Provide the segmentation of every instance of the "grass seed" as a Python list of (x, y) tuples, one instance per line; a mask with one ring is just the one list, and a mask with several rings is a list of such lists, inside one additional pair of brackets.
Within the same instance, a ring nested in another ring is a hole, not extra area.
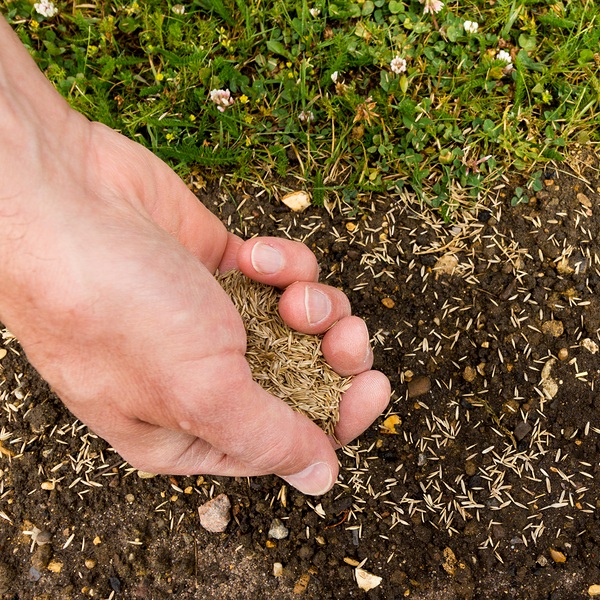
[(339, 419), (339, 404), (341, 396), (350, 386), (351, 378), (340, 376), (331, 368), (322, 355), (320, 337), (297, 332), (288, 327), (280, 316), (278, 310), (279, 293), (272, 287), (251, 280), (238, 271), (231, 271), (218, 277), (218, 281), (231, 298), (242, 318), (247, 334), (246, 358), (250, 366), (254, 380), (270, 393), (286, 402), (290, 407), (311, 419), (328, 434), (333, 435), (335, 426)]

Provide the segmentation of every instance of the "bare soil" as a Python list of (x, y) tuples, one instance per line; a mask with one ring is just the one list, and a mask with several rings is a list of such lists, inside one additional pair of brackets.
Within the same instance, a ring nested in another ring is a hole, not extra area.
[[(511, 207), (512, 188), (524, 182), (517, 179), (494, 191), (470, 210), (462, 200), (449, 223), (405, 194), (380, 196), (354, 207), (312, 208), (294, 215), (274, 199), (242, 192), (224, 195), (216, 190), (201, 190), (198, 197), (233, 230), (243, 235), (276, 234), (303, 240), (315, 251), (322, 267), (322, 279), (348, 293), (355, 313), (365, 318), (373, 334), (377, 367), (390, 377), (395, 395), (390, 410), (354, 443), (339, 453), (342, 469), (339, 484), (321, 499), (306, 498), (274, 477), (235, 479), (212, 477), (141, 477), (101, 440), (71, 416), (27, 362), (17, 342), (5, 329), (0, 347), (8, 350), (0, 363), (0, 599), (128, 598), (235, 599), (276, 598), (346, 599), (489, 599), (566, 600), (589, 597), (589, 587), (600, 582), (600, 398), (596, 390), (600, 383), (600, 237), (600, 179), (595, 158), (577, 154), (568, 168), (560, 165), (546, 170), (543, 189), (527, 204)], [(209, 533), (200, 526), (197, 507), (220, 492), (231, 498), (233, 518), (224, 534)], [(369, 593), (358, 588), (355, 574), (356, 564), (382, 579)], [(286, 539), (270, 540), (267, 532), (276, 517), (290, 529)], [(283, 575), (274, 577), (273, 563), (282, 563)]]

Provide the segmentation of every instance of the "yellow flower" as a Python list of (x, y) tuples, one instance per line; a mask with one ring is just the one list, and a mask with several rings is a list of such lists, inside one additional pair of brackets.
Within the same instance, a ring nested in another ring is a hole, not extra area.
[(161, 81), (164, 79), (164, 75), (161, 73), (157, 73), (155, 77), (156, 81), (160, 82)]
[(189, 116), (189, 120), (192, 122), (194, 122), (196, 120), (196, 116), (194, 114), (190, 114)]
[(244, 104), (248, 103), (249, 99), (244, 93), (241, 97), (240, 95), (239, 102), (242, 104)]
[(167, 141), (173, 141), (171, 140), (175, 139), (175, 135), (172, 133), (167, 133), (166, 136)]

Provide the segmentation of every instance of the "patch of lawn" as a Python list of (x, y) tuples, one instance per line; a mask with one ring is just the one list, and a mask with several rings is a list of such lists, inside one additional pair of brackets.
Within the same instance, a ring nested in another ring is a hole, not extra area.
[[(178, 5), (160, 1), (86, 4), (56, 3), (57, 14), (44, 17), (39, 5), (21, 0), (0, 2), (3, 11), (48, 77), (75, 108), (143, 143), (182, 173), (200, 165), (208, 177), (230, 172), (233, 183), (265, 181), (269, 176), (295, 176), (312, 189), (315, 202), (333, 194), (341, 201), (356, 205), (368, 192), (395, 190), (408, 186), (444, 213), (450, 213), (457, 198), (476, 197), (510, 167), (524, 172), (532, 187), (538, 182), (541, 163), (562, 158), (570, 144), (595, 144), (599, 142), (600, 56), (600, 9), (593, 1), (553, 2), (526, 0), (469, 1), (449, 3), (438, 12), (426, 11), (420, 1), (376, 0), (323, 2), (243, 0), (195, 0)], [(233, 103), (224, 106), (211, 101), (211, 90), (228, 90)], [(517, 200), (527, 199), (527, 188)]]

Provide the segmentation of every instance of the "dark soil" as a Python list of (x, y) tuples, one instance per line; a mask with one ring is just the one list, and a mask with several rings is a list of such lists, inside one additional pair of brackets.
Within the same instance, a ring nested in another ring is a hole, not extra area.
[[(295, 216), (277, 201), (241, 193), (227, 199), (205, 189), (199, 196), (232, 229), (245, 235), (274, 234), (304, 239), (322, 264), (322, 279), (348, 292), (356, 314), (365, 317), (374, 336), (377, 367), (390, 377), (395, 397), (389, 411), (351, 446), (339, 452), (342, 467), (340, 483), (322, 499), (304, 497), (275, 478), (159, 477), (144, 479), (68, 413), (27, 362), (16, 341), (5, 330), (0, 375), (0, 597), (5, 599), (140, 598), (259, 599), (263, 598), (370, 599), (587, 599), (589, 587), (600, 582), (600, 405), (599, 388), (600, 269), (600, 180), (595, 160), (574, 155), (570, 168), (547, 169), (543, 189), (527, 204), (511, 207), (512, 186), (496, 190), (470, 211), (463, 207), (448, 224), (406, 196), (383, 196), (344, 210), (316, 208)], [(231, 498), (233, 518), (224, 534), (209, 533), (200, 526), (197, 507), (220, 492)], [(357, 586), (355, 564), (382, 578), (379, 586), (366, 593)], [(290, 533), (286, 540), (270, 540), (267, 534), (274, 518), (282, 519)], [(283, 564), (283, 575), (274, 577), (273, 563)], [(400, 417), (400, 425), (385, 421), (391, 414)]]

